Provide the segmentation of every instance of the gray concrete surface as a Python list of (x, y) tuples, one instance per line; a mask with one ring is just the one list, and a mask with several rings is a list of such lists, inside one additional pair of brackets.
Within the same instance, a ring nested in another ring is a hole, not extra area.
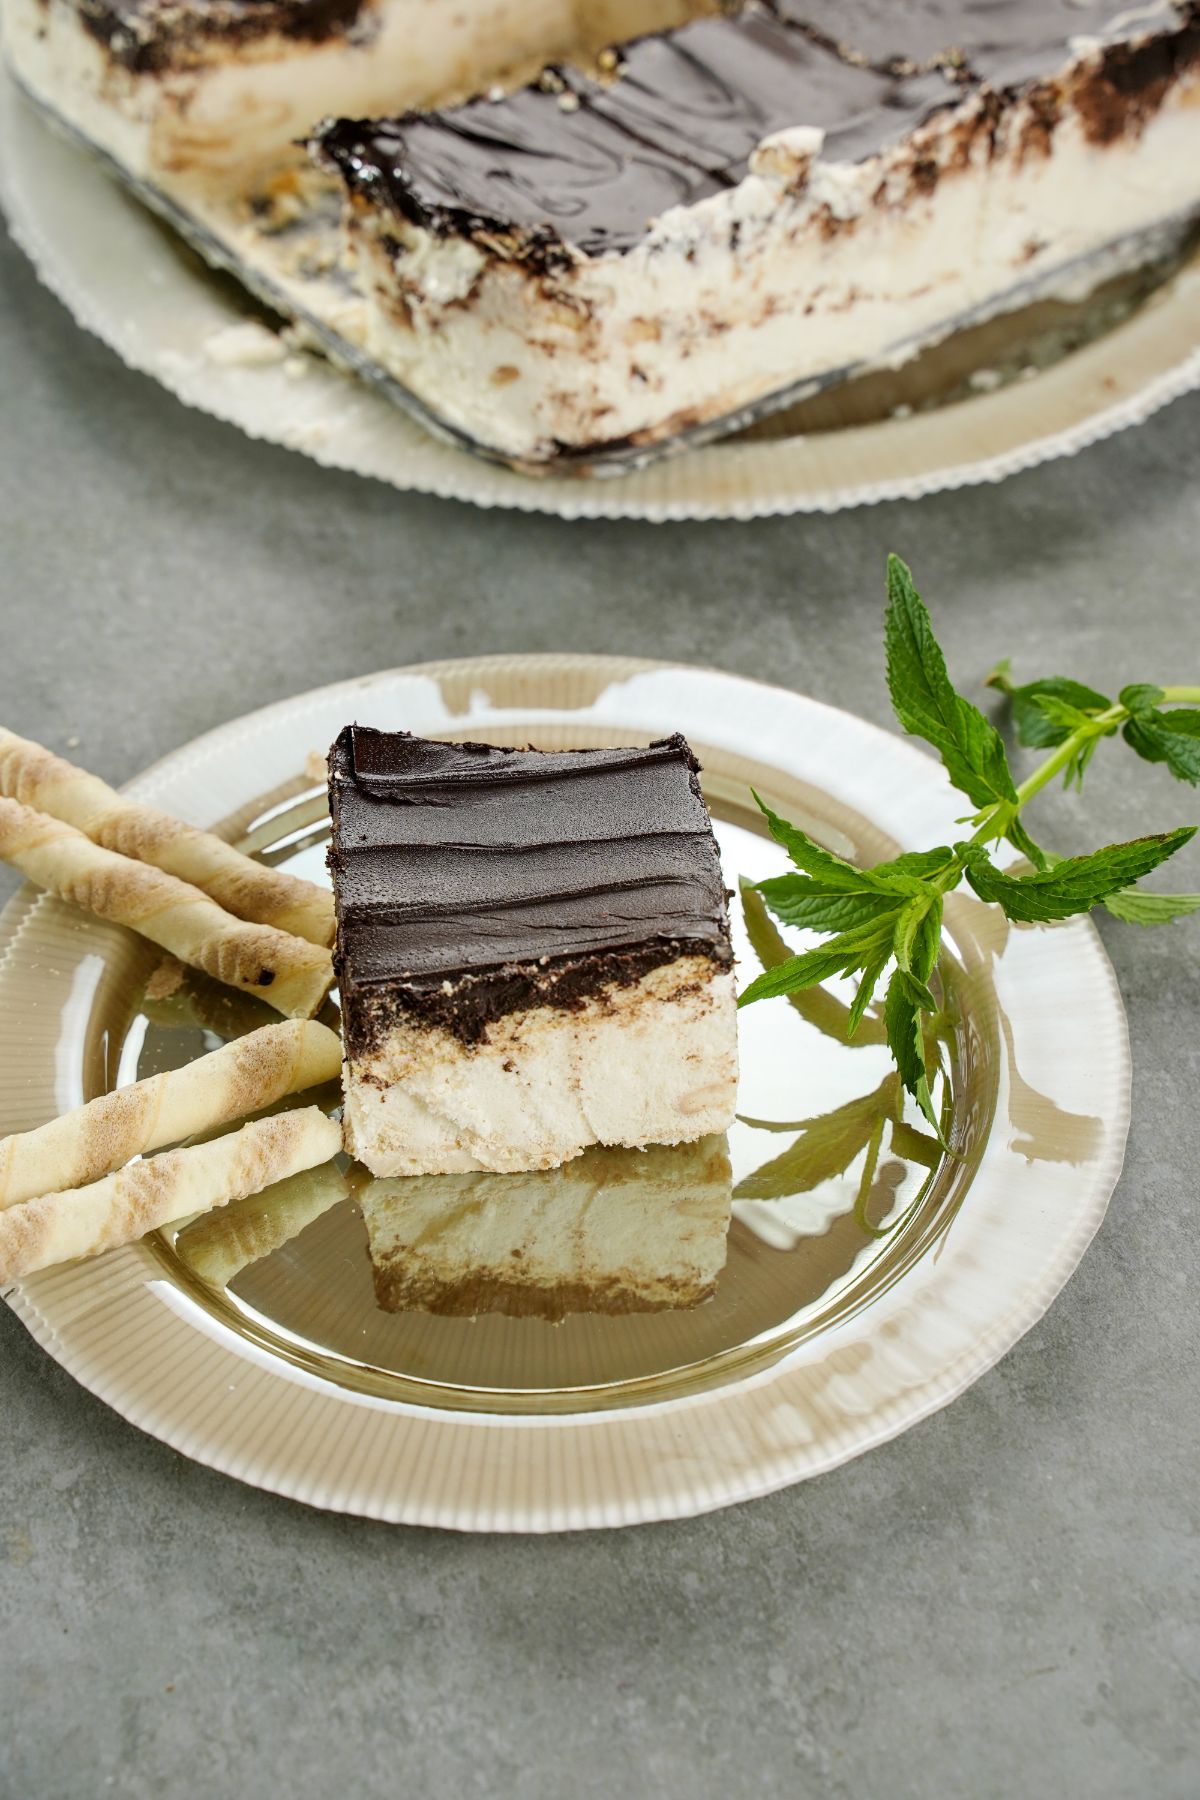
[[(554, 1540), (472, 1540), (324, 1516), (235, 1485), (141, 1435), (75, 1386), (1, 1308), (0, 1501), (0, 1792), (10, 1800), (87, 1796), (632, 1795), (897, 1797), (1190, 1797), (1200, 1791), (1197, 1733), (1197, 1216), (1200, 922), (1158, 935), (1105, 928), (1129, 1008), (1136, 1065), (1135, 1116), (1126, 1171), (1099, 1240), (1051, 1313), (1000, 1366), (946, 1412), (838, 1473), (760, 1502), (691, 1523)], [(404, 661), (470, 652), (567, 647), (670, 656), (760, 674), (885, 721), (878, 625), (885, 549), (911, 559), (963, 682), (1009, 651), (1028, 672), (1068, 669), (1108, 686), (1136, 678), (1200, 679), (1200, 401), (1179, 403), (1142, 431), (999, 487), (824, 519), (681, 528), (582, 525), (473, 512), (331, 474), (187, 411), (81, 335), (5, 245), (0, 296), (0, 717), (119, 780), (200, 730), (311, 684)], [(1047, 797), (1043, 829), (1064, 849), (1200, 816), (1200, 797), (1115, 754), (1093, 774), (1085, 820), (1075, 800)]]

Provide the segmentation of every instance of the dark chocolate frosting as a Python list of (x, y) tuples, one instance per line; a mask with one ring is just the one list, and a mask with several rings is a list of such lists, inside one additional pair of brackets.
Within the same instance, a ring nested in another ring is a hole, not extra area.
[(335, 955), (348, 1041), (357, 1050), (385, 1030), (390, 1009), (415, 1012), (472, 1040), (498, 1015), (531, 1004), (573, 1005), (613, 982), (629, 982), (690, 949), (726, 965), (731, 961), (726, 903), (717, 851), (691, 752), (680, 736), (643, 748), (542, 753), (473, 743), (447, 744), (354, 726), (345, 728), (330, 751), (331, 850), (338, 925)]
[(903, 0), (775, 0), (775, 10), (847, 57), (864, 60), (872, 66), (899, 70), (940, 67), (995, 87), (1020, 85), (1052, 75), (1069, 60), (1071, 43), (1083, 39), (1114, 41), (1170, 27), (1181, 9), (1170, 0), (1149, 0), (1148, 5), (1122, 5), (1120, 0)]
[(776, 130), (805, 123), (825, 129), (830, 154), (853, 161), (889, 144), (954, 93), (939, 70), (910, 77), (851, 64), (819, 40), (757, 7), (735, 16), (706, 19), (624, 45), (609, 79), (560, 68), (548, 69), (540, 82), (503, 97), (386, 121), (332, 121), (315, 140), (353, 188), (434, 231), (528, 232), (532, 243), (568, 243), (590, 255), (626, 250), (643, 238), (650, 223), (673, 206), (694, 203), (741, 180), (756, 144)]
[(539, 84), (498, 99), (383, 121), (331, 120), (314, 141), (351, 186), (380, 206), (436, 231), (485, 235), (509, 253), (552, 262), (570, 246), (589, 255), (630, 249), (671, 206), (696, 202), (741, 180), (761, 139), (789, 126), (822, 128), (827, 160), (856, 163), (888, 148), (936, 112), (983, 84), (1004, 93), (1054, 75), (1070, 61), (1072, 42), (1084, 37), (1119, 46), (1197, 18), (1196, 5), (1160, 0), (1146, 8), (1122, 8), (1120, 0), (778, 0), (642, 38), (620, 48), (608, 77), (550, 68)]
[(498, 102), (476, 100), (447, 112), (409, 115), (397, 121), (340, 121), (323, 131), (321, 144), (353, 187), (364, 188), (408, 217), (439, 232), (465, 230), (503, 235), (519, 228), (530, 243), (568, 241), (593, 254), (627, 246), (644, 234), (648, 217), (700, 199), (726, 185), (702, 169), (634, 137), (603, 113), (581, 107), (570, 116), (559, 105), (565, 82), (556, 93), (529, 86)]

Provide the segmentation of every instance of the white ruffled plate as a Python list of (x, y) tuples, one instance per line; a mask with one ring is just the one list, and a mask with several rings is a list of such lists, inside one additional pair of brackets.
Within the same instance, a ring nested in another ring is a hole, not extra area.
[[(949, 905), (953, 1138), (960, 1156), (906, 1169), (896, 1139), (881, 1174), (906, 1201), (886, 1238), (862, 1230), (854, 1215), (854, 1169), (809, 1193), (764, 1199), (742, 1186), (717, 1295), (692, 1311), (608, 1318), (463, 1320), (387, 1314), (374, 1304), (361, 1217), (350, 1200), (299, 1217), (294, 1235), (225, 1292), (198, 1282), (171, 1234), (26, 1280), (5, 1296), (49, 1354), (125, 1417), (188, 1455), (248, 1482), (320, 1506), (389, 1520), (479, 1530), (559, 1530), (685, 1516), (756, 1496), (828, 1469), (893, 1436), (952, 1399), (1004, 1354), (1047, 1308), (1096, 1232), (1120, 1168), (1128, 1120), (1129, 1062), (1125, 1021), (1111, 969), (1090, 923), (1011, 929), (988, 908), (959, 895)], [(751, 781), (843, 853), (871, 858), (946, 840), (962, 805), (937, 766), (907, 742), (794, 694), (709, 671), (569, 655), (436, 664), (318, 690), (236, 721), (177, 751), (130, 786), (133, 793), (201, 824), (219, 821), (313, 873), (321, 865), (323, 826), (305, 769), (348, 719), (431, 734), (561, 746), (637, 741), (682, 729), (700, 751), (729, 879), (775, 867), (748, 798)], [(0, 955), (0, 1132), (26, 1128), (136, 1073), (153, 1033), (139, 1007), (150, 957), (137, 940), (26, 888), (6, 912)], [(743, 1112), (776, 1120), (809, 1118), (875, 1087), (888, 1062), (881, 1046), (847, 1048), (780, 1000), (742, 1014)], [(741, 1123), (730, 1138), (736, 1176), (762, 1167), (764, 1133)], [(764, 1140), (769, 1159), (790, 1141), (775, 1133)]]

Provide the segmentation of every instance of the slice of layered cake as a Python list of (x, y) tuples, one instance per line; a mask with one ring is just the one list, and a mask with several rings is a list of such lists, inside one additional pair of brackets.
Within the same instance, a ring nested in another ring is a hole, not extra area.
[(416, 1310), (461, 1317), (490, 1312), (555, 1321), (580, 1311), (620, 1314), (690, 1307), (711, 1296), (725, 1262), (731, 1211), (730, 1161), (724, 1137), (708, 1137), (695, 1143), (638, 1151), (591, 1148), (562, 1168), (518, 1176), (480, 1173), (366, 1182), (357, 1194), (367, 1232), (378, 1305), (389, 1313)]
[(535, 85), (434, 112), (331, 121), (316, 137), (314, 153), (345, 182), (347, 246), (367, 298), (369, 355), (453, 433), (523, 467), (573, 463), (586, 469), (730, 428), (761, 407), (907, 355), (963, 326), (1052, 292), (1077, 297), (1153, 248), (1200, 209), (1200, 8), (1194, 1), (1126, 6), (1119, 0), (780, 0), (642, 38), (611, 50), (594, 76), (552, 66)]
[(726, 899), (717, 850), (691, 751), (680, 736), (642, 748), (550, 752), (439, 742), (352, 726), (343, 730), (330, 753), (331, 850), (337, 917), (336, 959), (343, 1021), (347, 1148), (376, 1175), (549, 1169), (595, 1143), (633, 1147), (686, 1141), (724, 1131), (733, 1120), (737, 1070), (735, 1004)]

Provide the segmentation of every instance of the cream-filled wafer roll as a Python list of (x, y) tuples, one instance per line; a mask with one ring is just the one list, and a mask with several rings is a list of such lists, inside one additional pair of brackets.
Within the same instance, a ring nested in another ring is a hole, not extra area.
[(225, 1210), (214, 1211), (187, 1225), (175, 1242), (178, 1254), (196, 1274), (213, 1287), (224, 1288), (248, 1267), (283, 1246), (349, 1194), (347, 1177), (334, 1159), (313, 1169), (307, 1170)]
[(75, 828), (11, 799), (0, 797), (0, 856), (47, 890), (107, 920), (129, 926), (193, 966), (230, 985), (257, 995), (286, 1016), (310, 1017), (318, 1009), (333, 980), (330, 952), (294, 935), (234, 918), (196, 887), (154, 867), (100, 847)]
[(136, 1240), (175, 1219), (204, 1212), (245, 1197), (305, 1169), (319, 1166), (341, 1150), (341, 1127), (313, 1105), (249, 1123), (237, 1131), (196, 1146), (166, 1152), (149, 1160), (137, 1161), (89, 1186), (24, 1201), (0, 1214), (0, 1282), (15, 1280), (61, 1262), (92, 1255)]
[(288, 1021), (270, 1024), (185, 1065), (109, 1093), (32, 1131), (0, 1139), (0, 1210), (42, 1194), (93, 1183), (138, 1156), (211, 1130), (268, 1106), (284, 1096), (336, 1078), (340, 1070), (341, 1046), (336, 1033), (313, 1021)]
[(332, 944), (334, 927), (332, 894), (317, 884), (259, 864), (214, 835), (119, 794), (105, 782), (29, 740), (0, 727), (0, 794), (72, 825), (98, 845), (156, 867), (201, 889), (235, 917), (274, 927), (326, 947)]

